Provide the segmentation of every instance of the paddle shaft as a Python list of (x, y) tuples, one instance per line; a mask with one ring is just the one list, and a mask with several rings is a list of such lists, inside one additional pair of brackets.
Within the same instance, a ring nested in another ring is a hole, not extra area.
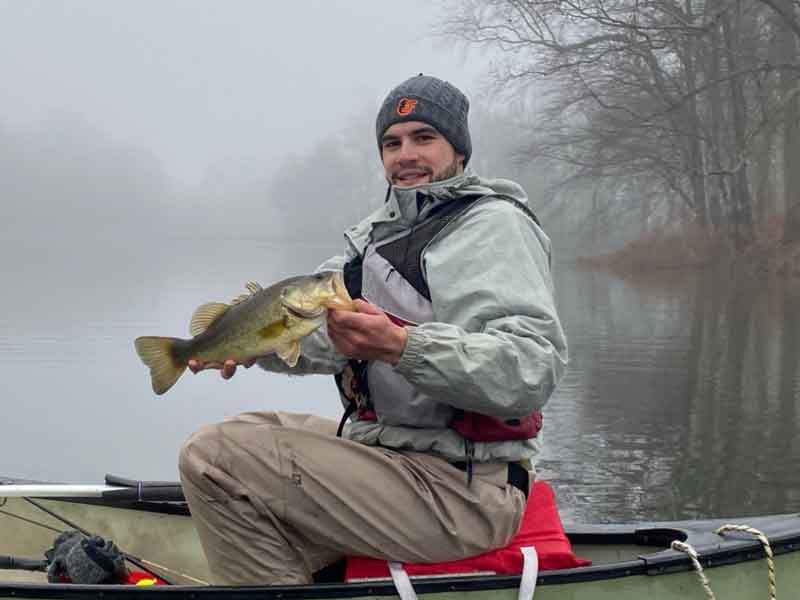
[(185, 500), (180, 484), (171, 482), (135, 482), (139, 485), (122, 486), (114, 485), (52, 484), (16, 484), (0, 485), (0, 498), (20, 497), (25, 498), (31, 497), (46, 498), (71, 498), (75, 499), (90, 498), (100, 498), (111, 501), (139, 501), (170, 502), (184, 502)]
[(104, 485), (58, 484), (12, 484), (8, 485), (0, 485), (0, 498), (25, 497), (35, 497), (54, 498), (58, 497), (79, 498), (101, 498), (104, 493), (124, 491), (124, 487)]

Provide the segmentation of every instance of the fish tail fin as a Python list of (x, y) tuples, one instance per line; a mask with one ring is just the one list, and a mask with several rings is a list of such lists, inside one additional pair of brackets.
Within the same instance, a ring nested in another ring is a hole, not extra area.
[(177, 359), (174, 350), (176, 343), (183, 341), (176, 338), (162, 337), (148, 337), (140, 337), (135, 340), (135, 348), (142, 362), (150, 369), (152, 388), (157, 395), (161, 395), (171, 388), (188, 366)]

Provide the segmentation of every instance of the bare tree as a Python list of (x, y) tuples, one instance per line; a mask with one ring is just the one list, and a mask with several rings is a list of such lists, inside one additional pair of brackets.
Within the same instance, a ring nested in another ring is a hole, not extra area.
[[(782, 104), (783, 124), (782, 162), (783, 166), (783, 197), (786, 214), (786, 221), (784, 229), (784, 241), (791, 242), (800, 239), (800, 171), (797, 167), (800, 162), (800, 70), (780, 69), (779, 74), (778, 94)], [(779, 64), (800, 65), (800, 0), (762, 0), (763, 4), (768, 5), (779, 17), (773, 20), (775, 32), (773, 61)]]
[(800, 0), (760, 0), (761, 3), (769, 7), (780, 16), (785, 26), (793, 32), (796, 37), (800, 38)]
[[(796, 55), (786, 46), (777, 62), (770, 57), (770, 35), (779, 19), (786, 34), (796, 34), (798, 0), (764, 0), (758, 4), (743, 0), (461, 0), (454, 3), (439, 32), (472, 45), (494, 47), (503, 52), (491, 75), (498, 93), (532, 97), (541, 117), (532, 121), (525, 153), (529, 161), (557, 161), (567, 166), (565, 179), (616, 178), (630, 192), (613, 197), (637, 212), (663, 211), (679, 202), (686, 209), (665, 214), (690, 216), (686, 223), (708, 227), (729, 226), (745, 242), (753, 237), (755, 217), (766, 214), (778, 176), (772, 157), (777, 133), (785, 123), (782, 172), (791, 173), (787, 161), (798, 157), (793, 141), (791, 84), (799, 72)], [(648, 181), (647, 191), (638, 196), (622, 180)]]

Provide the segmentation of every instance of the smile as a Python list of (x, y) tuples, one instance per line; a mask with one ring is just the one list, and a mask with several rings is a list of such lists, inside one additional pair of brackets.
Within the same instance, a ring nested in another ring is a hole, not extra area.
[(420, 171), (416, 170), (414, 171), (406, 171), (398, 173), (394, 177), (395, 181), (411, 181), (421, 179), (430, 176), (430, 173), (426, 171)]

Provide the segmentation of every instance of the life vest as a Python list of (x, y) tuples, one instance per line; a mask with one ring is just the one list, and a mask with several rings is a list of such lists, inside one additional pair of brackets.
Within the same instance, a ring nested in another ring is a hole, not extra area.
[[(466, 439), (467, 455), (472, 442), (495, 442), (535, 438), (542, 427), (542, 414), (537, 411), (519, 418), (505, 419), (458, 409), (440, 403), (419, 393), (388, 365), (379, 361), (350, 360), (344, 370), (336, 376), (336, 383), (348, 405), (339, 427), (340, 436), (346, 419), (355, 411), (356, 419), (417, 427), (450, 427)], [(392, 237), (368, 244), (363, 253), (344, 265), (344, 280), (351, 297), (364, 299), (379, 307), (397, 324), (410, 327), (433, 319), (431, 296), (423, 271), (423, 254), (430, 241), (451, 222), (469, 210), (487, 196), (474, 196), (446, 202), (435, 208), (421, 224)], [(512, 202), (539, 225), (538, 219), (525, 205), (504, 196), (497, 196), (498, 200)]]

